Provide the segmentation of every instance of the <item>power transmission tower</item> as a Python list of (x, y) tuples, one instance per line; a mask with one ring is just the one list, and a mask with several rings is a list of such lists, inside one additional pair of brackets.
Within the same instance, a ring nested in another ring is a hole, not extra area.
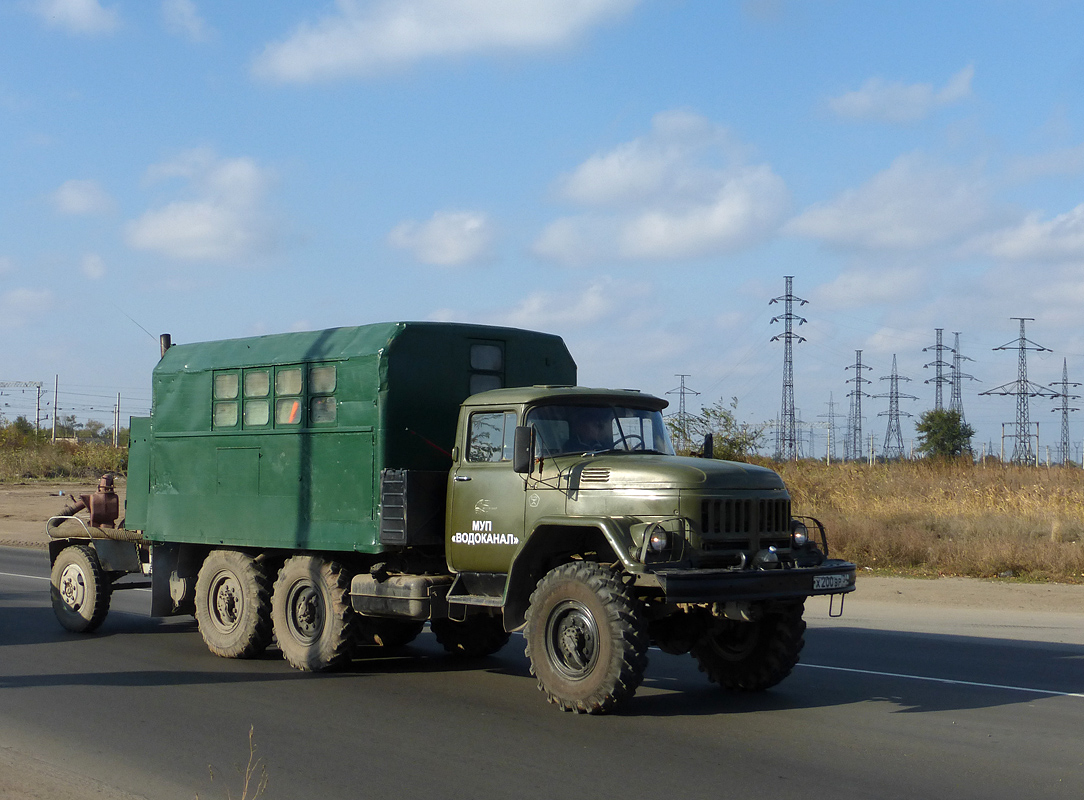
[(941, 410), (943, 406), (942, 398), (943, 394), (942, 387), (945, 383), (950, 383), (950, 379), (944, 375), (944, 368), (951, 368), (950, 364), (944, 361), (942, 355), (944, 351), (951, 350), (943, 345), (943, 328), (936, 328), (936, 344), (932, 347), (923, 348), (923, 353), (934, 349), (935, 357), (934, 361), (924, 365), (924, 368), (935, 367), (935, 377), (924, 382), (928, 384), (932, 382), (935, 386), (935, 410)]
[(954, 332), (953, 360), (952, 365), (950, 410), (958, 412), (961, 424), (965, 422), (965, 418), (962, 400), (962, 379), (977, 380), (972, 375), (961, 373), (961, 361), (975, 361), (961, 354), (960, 343), (960, 332)]
[(12, 381), (4, 381), (0, 383), (0, 388), (16, 388), (25, 389), (32, 388), (36, 390), (35, 431), (40, 430), (41, 413), (42, 383), (38, 382)]
[(785, 276), (785, 294), (769, 301), (769, 305), (782, 301), (785, 309), (784, 314), (771, 318), (771, 324), (783, 319), (785, 332), (771, 338), (772, 342), (782, 338), (784, 342), (784, 358), (782, 399), (778, 437), (778, 452), (783, 460), (797, 460), (800, 456), (800, 443), (795, 414), (793, 367), (793, 343), (806, 340), (793, 332), (793, 323), (804, 324), (807, 320), (793, 313), (793, 306), (796, 301), (803, 306), (807, 301), (797, 297), (792, 292), (793, 276)]
[(680, 381), (679, 387), (667, 392), (666, 394), (679, 394), (679, 407), (677, 417), (679, 434), (683, 441), (679, 443), (679, 449), (683, 449), (687, 450), (691, 449), (691, 441), (689, 435), (688, 418), (686, 407), (686, 395), (698, 396), (700, 393), (688, 388), (685, 384), (685, 379), (691, 376), (688, 374), (678, 374)]
[(855, 364), (844, 369), (855, 369), (855, 377), (847, 380), (846, 383), (855, 383), (855, 389), (847, 394), (851, 398), (850, 419), (845, 458), (852, 459), (862, 459), (864, 445), (862, 434), (862, 421), (861, 400), (863, 396), (870, 397), (870, 395), (862, 390), (862, 383), (870, 384), (871, 382), (862, 375), (862, 369), (871, 370), (872, 368), (862, 364), (862, 350), (855, 350), (856, 356)]
[(879, 380), (890, 380), (890, 389), (888, 394), (874, 395), (878, 398), (889, 398), (889, 410), (878, 415), (889, 417), (882, 453), (883, 458), (887, 460), (903, 458), (904, 453), (900, 416), (913, 416), (907, 412), (901, 412), (899, 406), (900, 399), (918, 400), (916, 396), (899, 393), (899, 380), (909, 381), (912, 379), (898, 375), (896, 355), (894, 353), (892, 361), (892, 371), (890, 376), (884, 376)]
[(1072, 383), (1068, 381), (1067, 360), (1063, 358), (1063, 373), (1061, 381), (1049, 385), (1061, 389), (1054, 397), (1060, 399), (1060, 408), (1051, 409), (1054, 411), (1061, 411), (1062, 415), (1061, 422), (1061, 437), (1059, 445), (1059, 461), (1063, 466), (1068, 464), (1071, 459), (1069, 424), (1069, 412), (1080, 410), (1076, 408), (1069, 408), (1069, 400), (1080, 399), (1080, 396), (1069, 394), (1069, 387), (1080, 387), (1081, 383)]
[(832, 458), (836, 458), (836, 444), (837, 438), (836, 434), (835, 419), (840, 418), (845, 418), (845, 415), (836, 413), (834, 399), (830, 391), (830, 398), (827, 404), (828, 410), (827, 414), (817, 415), (821, 418), (827, 418), (827, 423), (823, 423), (827, 429), (828, 436), (828, 440), (826, 452), (826, 458), (830, 464)]
[(1017, 396), (1014, 444), (1011, 462), (1019, 464), (1034, 464), (1035, 456), (1031, 439), (1028, 397), (1056, 397), (1055, 393), (1044, 387), (1029, 381), (1027, 377), (1027, 366), (1026, 351), (1033, 350), (1040, 352), (1053, 352), (1028, 340), (1025, 334), (1025, 323), (1034, 318), (1011, 318), (1020, 321), (1020, 332), (1015, 344), (1011, 342), (992, 349), (997, 350), (1018, 349), (1018, 377), (1016, 381), (1004, 384), (982, 393), (980, 395), (1013, 395)]

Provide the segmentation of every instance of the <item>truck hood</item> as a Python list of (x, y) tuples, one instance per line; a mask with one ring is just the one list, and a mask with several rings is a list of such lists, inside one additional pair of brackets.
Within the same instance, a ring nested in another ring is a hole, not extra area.
[(785, 488), (782, 480), (773, 470), (744, 463), (718, 460), (647, 454), (624, 453), (593, 456), (562, 457), (554, 459), (568, 478), (570, 488), (581, 490), (599, 489), (634, 488), (692, 490), (781, 490)]

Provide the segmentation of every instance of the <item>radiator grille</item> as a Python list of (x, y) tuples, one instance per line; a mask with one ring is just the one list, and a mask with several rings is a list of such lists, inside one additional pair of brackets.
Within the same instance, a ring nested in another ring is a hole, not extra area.
[(702, 501), (701, 510), (701, 530), (703, 535), (711, 536), (746, 537), (780, 534), (785, 538), (789, 532), (790, 518), (790, 499), (707, 499)]

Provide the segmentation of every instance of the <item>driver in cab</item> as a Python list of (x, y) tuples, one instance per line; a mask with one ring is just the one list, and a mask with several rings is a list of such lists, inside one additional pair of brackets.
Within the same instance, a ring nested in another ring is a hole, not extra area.
[(614, 446), (613, 437), (612, 416), (608, 411), (600, 409), (586, 409), (578, 412), (569, 422), (570, 435), (563, 448), (564, 452), (591, 452), (609, 450)]

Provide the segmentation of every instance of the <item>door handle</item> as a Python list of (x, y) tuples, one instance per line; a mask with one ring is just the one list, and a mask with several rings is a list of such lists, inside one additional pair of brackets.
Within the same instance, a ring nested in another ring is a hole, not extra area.
[(453, 480), (456, 482), (466, 482), (471, 480), (471, 476), (460, 475), (456, 475)]

